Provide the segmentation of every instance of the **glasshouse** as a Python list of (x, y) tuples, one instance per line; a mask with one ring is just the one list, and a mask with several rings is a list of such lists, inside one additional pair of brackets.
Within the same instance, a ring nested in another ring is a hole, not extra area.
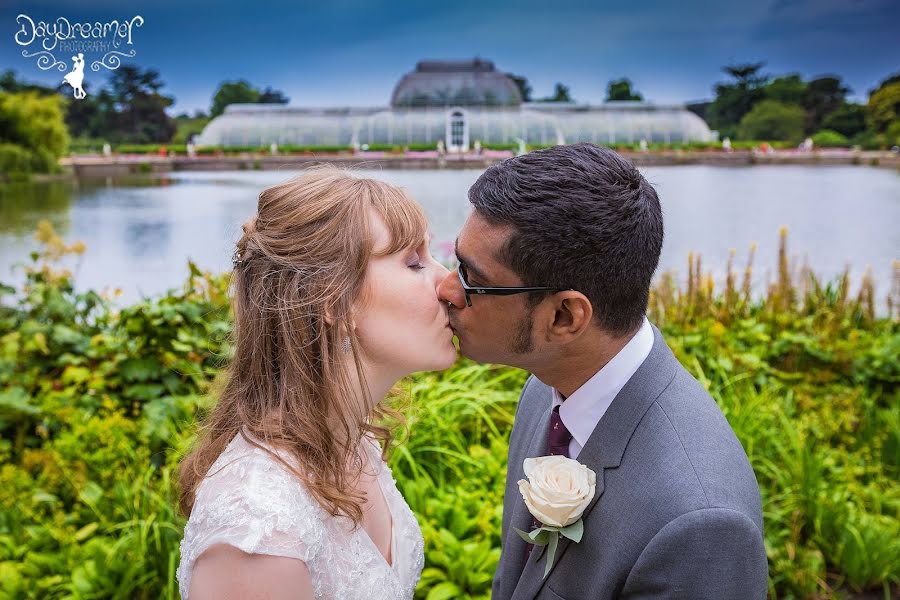
[(483, 144), (554, 144), (586, 141), (605, 144), (647, 142), (677, 143), (713, 141), (714, 135), (703, 120), (680, 105), (666, 106), (642, 102), (610, 102), (594, 105), (565, 102), (524, 102), (514, 81), (487, 60), (476, 59), (469, 61), (421, 61), (395, 85), (390, 107), (358, 108), (305, 108), (273, 104), (231, 104), (222, 114), (211, 121), (195, 141), (201, 146), (294, 145), (350, 146), (357, 148), (373, 144), (422, 145), (442, 143), (448, 151), (466, 151), (477, 141)]

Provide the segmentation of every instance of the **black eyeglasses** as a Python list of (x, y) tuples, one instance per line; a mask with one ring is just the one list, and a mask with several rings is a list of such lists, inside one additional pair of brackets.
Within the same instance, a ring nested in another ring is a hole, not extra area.
[(470, 298), (470, 294), (490, 295), (498, 295), (503, 296), (527, 292), (546, 291), (563, 291), (570, 288), (540, 287), (473, 287), (467, 281), (467, 274), (463, 263), (459, 262), (457, 271), (460, 282), (464, 290), (466, 299), (466, 303), (468, 307), (472, 306)]

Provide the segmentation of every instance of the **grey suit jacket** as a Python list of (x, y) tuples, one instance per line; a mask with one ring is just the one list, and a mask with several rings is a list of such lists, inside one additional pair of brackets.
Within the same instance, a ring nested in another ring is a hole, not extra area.
[(502, 552), (494, 580), (492, 598), (496, 600), (635, 598), (750, 599), (766, 598), (768, 569), (764, 545), (761, 500), (757, 481), (744, 450), (714, 400), (677, 360), (655, 325), (652, 352), (611, 403), (576, 459), (597, 473), (596, 494), (584, 514), (584, 536), (578, 544), (561, 537), (551, 573), (543, 580), (546, 553), (532, 552), (526, 563), (526, 545), (512, 527), (530, 531), (533, 522), (516, 484), (524, 478), (523, 459), (547, 454), (547, 431), (551, 406), (551, 389), (532, 375), (523, 389), (510, 439), (502, 528)]

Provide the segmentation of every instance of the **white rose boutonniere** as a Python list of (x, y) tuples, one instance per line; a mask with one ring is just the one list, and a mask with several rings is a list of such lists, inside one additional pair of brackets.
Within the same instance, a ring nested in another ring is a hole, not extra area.
[(562, 456), (545, 456), (534, 458), (525, 458), (523, 465), (527, 479), (518, 480), (518, 486), (529, 511), (543, 526), (527, 533), (515, 527), (516, 532), (528, 543), (548, 547), (548, 557), (544, 577), (548, 574), (555, 556), (560, 534), (576, 543), (580, 542), (583, 534), (583, 522), (581, 516), (594, 497), (596, 486), (596, 473), (578, 461)]

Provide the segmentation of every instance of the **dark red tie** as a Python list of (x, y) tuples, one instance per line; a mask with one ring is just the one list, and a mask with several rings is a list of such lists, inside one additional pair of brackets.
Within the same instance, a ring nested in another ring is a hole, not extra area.
[(548, 436), (549, 455), (561, 455), (569, 458), (569, 444), (573, 437), (564, 424), (559, 414), (560, 405), (556, 405), (553, 409), (550, 416), (550, 420)]
[[(569, 444), (573, 437), (562, 421), (559, 414), (560, 404), (553, 407), (550, 417), (548, 435), (548, 446), (550, 455), (561, 455), (570, 458), (569, 449)], [(534, 546), (533, 544), (526, 544), (526, 563)], [(533, 517), (533, 529), (541, 526), (541, 524), (537, 519)]]

